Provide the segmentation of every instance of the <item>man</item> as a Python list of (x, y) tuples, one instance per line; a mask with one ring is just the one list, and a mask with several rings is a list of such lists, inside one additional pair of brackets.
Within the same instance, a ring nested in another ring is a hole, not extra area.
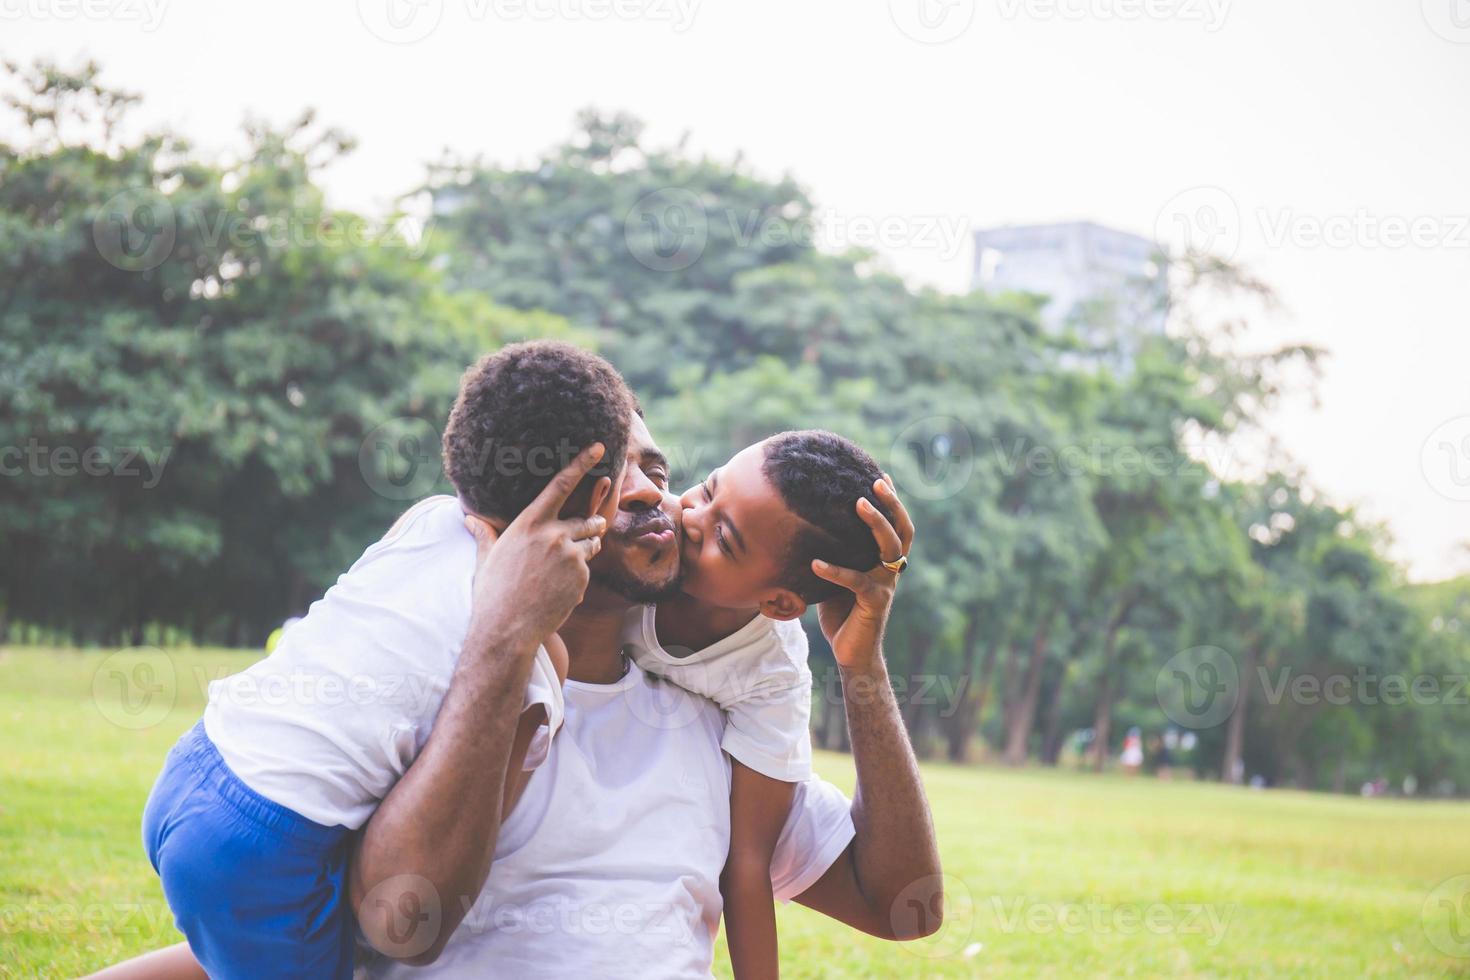
[[(559, 630), (569, 657), (564, 727), (506, 819), (500, 779), (510, 758), (528, 659), (555, 622), (528, 622), (513, 595), (516, 526), (483, 552), (476, 579), (496, 584), (494, 593), (478, 598), (453, 682), (423, 752), (369, 820), (352, 864), (349, 889), (364, 935), (380, 953), (364, 967), (368, 976), (472, 975), (537, 976), (679, 976), (708, 974), (720, 912), (718, 880), (729, 840), (729, 761), (720, 751), (723, 718), (714, 704), (646, 675), (623, 655), (618, 638), (630, 608), (666, 595), (678, 582), (679, 549), (668, 541), (679, 511), (667, 491), (668, 465), (641, 420), (634, 420), (615, 521), (593, 563), (586, 595)], [(820, 779), (801, 784), (773, 864), (773, 890), (875, 936), (912, 939), (937, 929), (942, 913), (937, 845), (917, 769), (888, 681), (881, 642), (897, 576), (881, 565), (869, 572), (833, 570), (852, 598), (825, 604), (821, 620), (840, 669), (859, 787), (851, 804)], [(906, 555), (913, 527), (900, 512), (888, 543)]]

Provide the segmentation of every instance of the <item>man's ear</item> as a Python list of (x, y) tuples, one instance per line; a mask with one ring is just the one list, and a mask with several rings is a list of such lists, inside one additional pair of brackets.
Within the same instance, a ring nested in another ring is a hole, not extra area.
[(759, 608), (760, 614), (777, 621), (786, 621), (798, 618), (806, 611), (807, 603), (795, 593), (787, 589), (778, 588), (769, 596), (761, 601)]

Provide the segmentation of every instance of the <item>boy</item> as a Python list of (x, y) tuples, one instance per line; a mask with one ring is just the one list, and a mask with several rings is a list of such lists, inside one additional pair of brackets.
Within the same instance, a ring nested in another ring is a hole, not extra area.
[[(190, 951), (211, 977), (349, 978), (356, 927), (345, 896), (349, 840), (422, 749), (454, 674), (470, 616), (477, 546), (464, 526), (466, 512), (483, 516), (501, 531), (522, 512), (545, 505), (550, 478), (570, 462), (586, 473), (561, 509), (562, 528), (574, 547), (561, 549), (568, 563), (585, 565), (615, 511), (633, 400), (618, 372), (599, 357), (562, 343), (538, 342), (508, 346), (467, 370), (444, 435), (445, 470), (460, 496), (430, 498), (411, 509), (353, 565), (263, 661), (212, 686), (204, 717), (173, 749), (144, 809), (144, 843)], [(535, 767), (560, 720), (561, 678), (544, 647), (538, 651), (506, 779), (508, 803), (523, 767)], [(556, 568), (526, 568), (539, 582)], [(599, 444), (607, 464), (595, 470)]]
[[(722, 746), (732, 759), (731, 842), (721, 885), (732, 966), (740, 979), (778, 975), (778, 955), (770, 870), (772, 855), (792, 801), (795, 784), (810, 776), (809, 721), (811, 686), (805, 635), (797, 619), (809, 605), (836, 599), (844, 590), (814, 568), (870, 569), (881, 561), (878, 530), (903, 509), (873, 458), (853, 443), (830, 432), (812, 430), (779, 434), (743, 450), (682, 497), (682, 596), (633, 611), (624, 637), (638, 666), (718, 703), (728, 716)], [(895, 572), (905, 563), (894, 540)]]

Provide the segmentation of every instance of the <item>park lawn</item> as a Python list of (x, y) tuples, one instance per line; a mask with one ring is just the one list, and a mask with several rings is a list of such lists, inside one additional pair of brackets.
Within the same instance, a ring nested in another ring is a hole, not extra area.
[[(899, 946), (862, 936), (793, 904), (780, 910), (782, 955), (786, 976), (1246, 976), (1470, 976), (1470, 958), (1441, 951), (1428, 937), (1450, 935), (1432, 910), (1447, 893), (1439, 883), (1470, 872), (1470, 804), (1373, 800), (1029, 769), (1017, 771), (930, 764), (924, 767), (948, 877), (946, 925), (931, 939)], [(148, 790), (168, 747), (200, 714), (207, 681), (247, 665), (256, 654), (204, 649), (128, 655), (0, 647), (0, 977), (71, 976), (177, 940), (155, 876), (142, 853), (138, 821)], [(847, 790), (853, 783), (849, 758), (819, 753), (818, 770)], [(722, 948), (715, 970), (729, 975)]]

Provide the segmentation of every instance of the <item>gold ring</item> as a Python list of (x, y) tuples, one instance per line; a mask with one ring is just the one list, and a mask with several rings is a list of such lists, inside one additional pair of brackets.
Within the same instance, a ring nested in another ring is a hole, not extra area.
[(886, 568), (896, 574), (902, 573), (908, 566), (909, 560), (906, 555), (901, 555), (893, 561), (885, 561), (880, 559), (880, 563)]

